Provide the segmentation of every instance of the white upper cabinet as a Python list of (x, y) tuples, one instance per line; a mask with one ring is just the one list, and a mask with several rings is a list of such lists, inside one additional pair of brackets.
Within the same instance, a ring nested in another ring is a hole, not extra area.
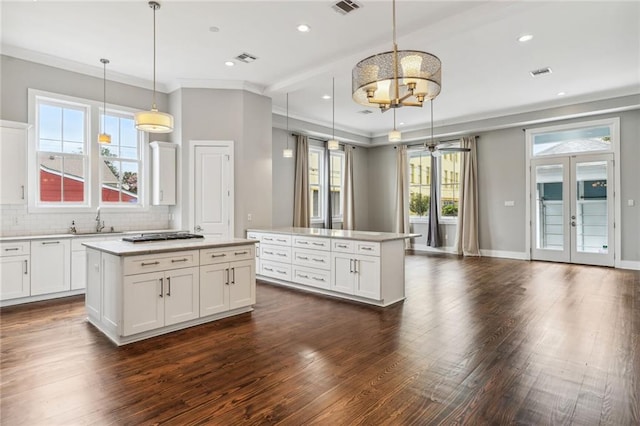
[(152, 151), (152, 205), (175, 205), (176, 201), (176, 160), (177, 146), (172, 143), (155, 141), (150, 143)]
[(0, 204), (26, 204), (27, 176), (27, 162), (26, 158), (27, 154), (28, 134), (29, 124), (6, 121), (0, 121)]

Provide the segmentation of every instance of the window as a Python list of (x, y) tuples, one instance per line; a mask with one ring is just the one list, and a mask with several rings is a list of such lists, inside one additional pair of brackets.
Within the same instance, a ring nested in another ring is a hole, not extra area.
[(43, 205), (87, 205), (88, 199), (88, 175), (87, 171), (88, 159), (87, 150), (89, 105), (61, 102), (56, 100), (39, 97), (36, 102), (37, 131), (36, 142), (37, 172), (36, 185), (37, 191), (36, 204)]
[(105, 131), (111, 135), (111, 144), (100, 145), (100, 199), (102, 203), (112, 205), (116, 203), (139, 204), (138, 191), (138, 180), (141, 160), (140, 149), (141, 142), (139, 137), (140, 133), (135, 127), (134, 119), (132, 114), (116, 113), (109, 111), (105, 117)]
[(543, 156), (590, 152), (597, 151), (612, 151), (611, 140), (612, 133), (610, 125), (597, 125), (592, 127), (583, 127), (535, 134), (533, 137), (533, 142), (532, 146), (533, 156)]
[[(310, 193), (309, 197), (311, 221), (317, 223), (325, 221), (325, 201), (327, 198), (327, 180), (325, 176), (325, 149), (319, 147), (311, 146), (309, 149), (309, 187)], [(340, 151), (331, 151), (329, 156), (330, 160), (330, 177), (329, 188), (331, 199), (331, 208), (332, 220), (341, 221), (343, 208), (342, 203), (343, 174), (344, 166), (344, 152)]]
[[(29, 172), (33, 183), (29, 203), (30, 209), (93, 208), (98, 206), (143, 207), (144, 180), (142, 176), (146, 151), (143, 143), (145, 135), (134, 127), (134, 110), (124, 107), (110, 107), (104, 117), (100, 102), (29, 89), (29, 120), (34, 126), (34, 137), (29, 146)], [(106, 132), (111, 135), (111, 144), (98, 144), (97, 137), (103, 118)]]
[(426, 220), (429, 212), (431, 185), (431, 161), (439, 161), (440, 174), (438, 184), (440, 190), (438, 204), (440, 208), (441, 217), (456, 218), (458, 213), (459, 195), (460, 157), (461, 153), (457, 152), (445, 154), (439, 157), (432, 157), (429, 152), (421, 150), (409, 151), (409, 167), (410, 217), (412, 221)]

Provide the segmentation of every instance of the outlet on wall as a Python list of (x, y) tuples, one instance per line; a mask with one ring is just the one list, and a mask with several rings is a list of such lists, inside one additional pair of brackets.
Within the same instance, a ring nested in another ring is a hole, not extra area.
[(247, 219), (248, 221), (252, 221), (252, 214), (250, 213), (247, 214)]

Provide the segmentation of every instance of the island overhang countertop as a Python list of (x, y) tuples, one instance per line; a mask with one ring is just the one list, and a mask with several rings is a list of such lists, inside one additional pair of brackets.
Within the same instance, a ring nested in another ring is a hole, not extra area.
[(247, 232), (256, 232), (292, 235), (321, 237), (326, 238), (351, 239), (356, 240), (374, 242), (381, 242), (420, 237), (420, 233), (395, 233), (383, 232), (363, 231), (316, 228), (286, 227), (278, 227), (276, 228), (262, 228), (248, 229)]
[(119, 240), (112, 241), (92, 242), (86, 242), (82, 244), (86, 247), (118, 256), (133, 256), (158, 253), (173, 252), (180, 250), (195, 250), (211, 248), (236, 246), (241, 245), (253, 245), (257, 241), (246, 239), (233, 239), (223, 240), (204, 237), (204, 238), (185, 240), (175, 240), (140, 242), (131, 242)]

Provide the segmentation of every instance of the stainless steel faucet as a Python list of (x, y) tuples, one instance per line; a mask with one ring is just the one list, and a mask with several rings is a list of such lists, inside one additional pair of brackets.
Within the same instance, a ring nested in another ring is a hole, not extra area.
[(96, 232), (101, 232), (103, 228), (104, 230), (105, 224), (104, 226), (104, 221), (101, 221), (100, 208), (99, 206), (97, 209), (97, 215), (95, 219), (96, 223)]

